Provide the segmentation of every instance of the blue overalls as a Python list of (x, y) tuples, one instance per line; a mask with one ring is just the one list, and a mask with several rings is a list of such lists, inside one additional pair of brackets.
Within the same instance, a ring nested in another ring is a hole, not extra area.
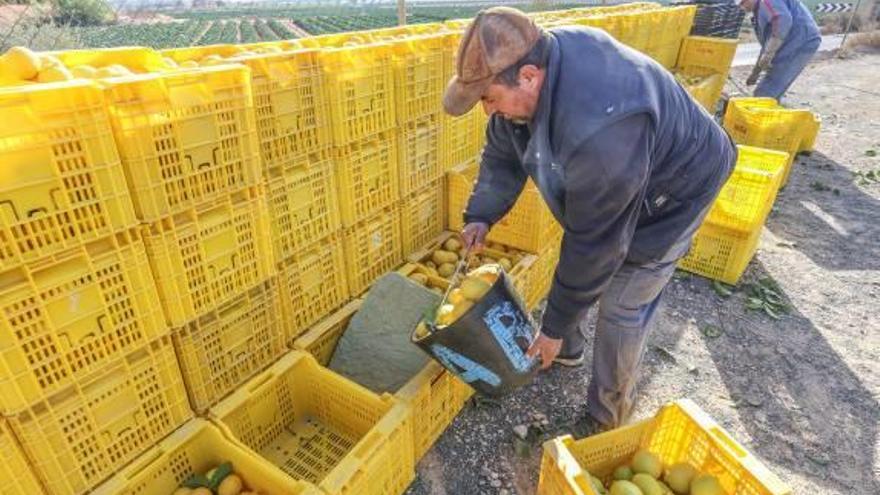
[(798, 0), (758, 0), (753, 11), (752, 23), (761, 45), (765, 48), (770, 37), (774, 36), (782, 40), (782, 44), (771, 63), (771, 67), (757, 85), (753, 95), (763, 97), (772, 97), (779, 100), (802, 71), (818, 49), (821, 42), (821, 36), (818, 26), (807, 8)]

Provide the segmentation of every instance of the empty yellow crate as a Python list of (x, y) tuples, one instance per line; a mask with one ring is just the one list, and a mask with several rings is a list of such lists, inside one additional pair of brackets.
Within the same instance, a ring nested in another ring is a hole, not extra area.
[(273, 255), (268, 229), (268, 217), (263, 196), (258, 189), (248, 189), (143, 227), (145, 243), (167, 320), (171, 326), (180, 326), (211, 310), (264, 280), (273, 272)]
[(285, 473), (293, 480), (314, 483), (327, 493), (337, 495), (392, 495), (402, 493), (414, 477), (413, 439), (410, 405), (399, 402), (387, 394), (380, 396), (319, 365), (310, 354), (300, 351), (292, 351), (227, 399), (211, 409), (210, 416), (229, 438), (249, 451), (262, 457), (267, 466)]
[(102, 92), (92, 84), (79, 81), (61, 84), (39, 85), (0, 90), (0, 162), (3, 166), (0, 176), (0, 269), (6, 269), (83, 243), (101, 238), (137, 223), (118, 154)]
[(177, 62), (196, 61), (210, 55), (218, 55), (230, 63), (239, 63), (249, 68), (261, 155), (264, 170), (299, 166), (300, 154), (328, 148), (332, 143), (329, 112), (322, 85), (322, 79), (318, 50), (310, 49), (290, 50), (279, 43), (272, 53), (254, 53), (249, 50), (261, 50), (269, 45), (220, 45), (171, 49), (162, 51), (163, 55)]
[(315, 486), (305, 482), (296, 482), (272, 469), (268, 469), (264, 462), (225, 438), (216, 426), (203, 419), (192, 419), (161, 441), (92, 492), (92, 495), (170, 495), (193, 474), (203, 474), (223, 463), (230, 462), (234, 472), (241, 476), (247, 488), (265, 495), (321, 495), (321, 491)]
[(344, 231), (344, 245), (346, 261), (346, 266), (350, 298), (358, 297), (371, 285), (374, 280), (399, 265), (403, 258), (400, 225), (400, 210), (394, 206), (380, 211), (367, 219)]
[(390, 129), (395, 125), (395, 101), (393, 63), (391, 45), (378, 43), (355, 46), (327, 48), (321, 51), (320, 57), (327, 100), (330, 104), (333, 140), (336, 146), (342, 146), (353, 141)]
[(137, 215), (141, 220), (152, 221), (222, 196), (241, 188), (257, 184), (261, 180), (260, 163), (249, 71), (240, 65), (226, 65), (185, 71), (107, 79), (103, 84), (116, 140)]
[(422, 188), (443, 175), (442, 161), (441, 119), (440, 115), (435, 113), (420, 117), (400, 125), (398, 134), (399, 142), (398, 146), (400, 195), (404, 197)]
[(335, 232), (298, 251), (291, 257), (279, 263), (278, 268), (281, 284), (281, 297), (285, 318), (285, 339), (289, 344), (309, 327), (341, 306), (350, 299), (346, 273), (346, 261), (342, 232)]
[[(461, 389), (473, 390), (434, 361), (430, 361), (419, 373), (414, 376), (393, 395), (398, 398), (412, 405), (413, 416), (412, 418), (415, 461), (419, 460), (430, 448), (458, 413), (470, 395)], [(360, 308), (363, 300), (359, 299), (352, 302), (332, 315), (325, 323), (317, 326), (294, 343), (294, 348), (310, 352), (323, 365), (327, 365), (330, 361), (337, 342), (344, 333), (350, 320)]]
[(386, 131), (334, 148), (335, 170), (337, 182), (337, 194), (343, 226), (348, 227), (358, 222), (380, 210), (395, 203), (400, 198), (398, 163), (398, 144), (396, 132)]
[(88, 492), (186, 421), (192, 416), (170, 336), (165, 336), (107, 366), (79, 384), (59, 392), (27, 410), (9, 417), (9, 421), (42, 483), (51, 495), (76, 495)]
[[(533, 182), (529, 179), (512, 209), (491, 228), (487, 240), (533, 253), (538, 253), (560, 236), (562, 229), (550, 211)], [(470, 162), (458, 166), (447, 172), (448, 225), (451, 230), (460, 231), (463, 226), (463, 214), (478, 176), (479, 168), (476, 162)]]
[(5, 413), (17, 412), (73, 384), (81, 383), (92, 373), (168, 332), (144, 247), (136, 231), (126, 231), (0, 274), (0, 381), (0, 409)]
[(442, 232), (445, 226), (445, 185), (443, 180), (440, 178), (433, 181), (401, 200), (401, 225), (403, 248), (403, 253), (409, 253), (415, 251), (429, 242)]
[(744, 494), (755, 495), (789, 495), (793, 492), (757, 458), (751, 454), (715, 421), (690, 400), (680, 400), (662, 407), (655, 417), (577, 441), (568, 435), (545, 442), (538, 491), (538, 495), (596, 495), (584, 470), (606, 482), (611, 479), (612, 471), (618, 466), (628, 462), (638, 449), (646, 449), (658, 456), (665, 465), (687, 462), (701, 472), (715, 475), (721, 484), (724, 495)]
[(267, 176), (268, 203), (271, 220), (271, 233), (276, 261), (281, 261), (294, 255), (298, 250), (315, 242), (340, 229), (341, 223), (337, 199), (337, 191), (334, 166), (326, 152), (316, 152), (303, 157), (300, 167), (271, 170)]
[(397, 122), (402, 124), (427, 115), (436, 115), (440, 112), (442, 95), (448, 81), (444, 68), (444, 60), (449, 43), (447, 39), (451, 34), (443, 33), (420, 36), (411, 36), (396, 40), (389, 40), (393, 51)]
[(685, 257), (680, 260), (678, 267), (683, 270), (733, 285), (737, 283), (755, 254), (760, 237), (761, 229), (757, 229), (752, 232), (746, 232), (721, 226), (708, 222), (704, 222), (697, 231), (693, 239), (689, 250)]
[(5, 420), (0, 417), (0, 483), (3, 495), (37, 495), (45, 493), (30, 466), (29, 462)]
[(275, 277), (247, 291), (219, 308), (173, 331), (173, 340), (192, 407), (197, 412), (203, 412), (283, 354), (287, 350), (279, 279)]

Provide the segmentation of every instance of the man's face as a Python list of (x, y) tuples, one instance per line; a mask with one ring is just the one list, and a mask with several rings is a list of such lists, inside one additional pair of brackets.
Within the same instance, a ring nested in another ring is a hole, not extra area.
[(739, 5), (741, 9), (747, 12), (749, 12), (753, 10), (754, 6), (755, 6), (756, 0), (742, 0)]
[(531, 121), (536, 108), (544, 75), (544, 71), (534, 66), (529, 65), (523, 67), (520, 71), (520, 75), (516, 86), (511, 87), (501, 83), (493, 83), (484, 92), (481, 100), (484, 111), (490, 116), (496, 113), (506, 119), (518, 124), (525, 124)]

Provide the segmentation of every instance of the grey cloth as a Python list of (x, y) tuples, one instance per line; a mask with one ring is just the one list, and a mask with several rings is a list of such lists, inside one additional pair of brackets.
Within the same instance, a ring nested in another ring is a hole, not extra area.
[(440, 296), (396, 273), (389, 273), (374, 283), (359, 310), (353, 317), (339, 341), (329, 364), (329, 368), (378, 393), (394, 393), (421, 370), (427, 363), (429, 358), (410, 339), (410, 334), (423, 316), (440, 302)]
[(544, 317), (542, 333), (560, 339), (574, 334), (578, 323), (624, 263), (640, 265), (664, 259), (694, 221), (713, 200), (734, 166), (737, 150), (723, 129), (692, 99), (667, 70), (649, 58), (621, 44), (602, 31), (590, 28), (562, 28), (551, 30), (548, 68), (534, 117), (528, 125), (519, 125), (495, 115), (490, 120), (478, 180), (463, 217), (466, 222), (479, 221), (492, 225), (503, 217), (515, 202), (529, 176), (535, 181), (545, 201), (564, 228), (562, 248)]

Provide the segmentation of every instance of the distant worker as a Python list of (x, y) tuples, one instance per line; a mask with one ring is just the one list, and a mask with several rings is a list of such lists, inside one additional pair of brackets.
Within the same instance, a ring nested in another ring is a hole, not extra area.
[(752, 24), (762, 48), (760, 56), (751, 74), (746, 81), (749, 86), (754, 85), (762, 72), (766, 72), (754, 92), (754, 96), (775, 98), (779, 101), (817, 51), (821, 42), (821, 35), (818, 27), (807, 7), (798, 0), (739, 0), (739, 5), (744, 11), (752, 13)]
[(462, 236), (466, 244), (480, 250), (491, 227), (511, 209), (530, 176), (564, 231), (561, 249), (540, 332), (527, 354), (540, 360), (545, 369), (555, 362), (569, 367), (582, 364), (585, 352), (586, 315), (591, 306), (598, 301), (598, 321), (594, 337), (592, 375), (587, 392), (584, 430), (594, 431), (624, 424), (633, 412), (639, 370), (662, 293), (674, 271), (678, 260), (686, 254), (692, 238), (736, 162), (736, 149), (727, 135), (661, 64), (613, 39), (603, 31), (587, 27), (560, 27), (545, 32), (519, 10), (497, 6), (480, 12), (465, 31), (458, 50), (456, 73), (442, 98), (446, 113), (462, 116), (479, 102), (490, 117), (477, 182), (465, 210)]

